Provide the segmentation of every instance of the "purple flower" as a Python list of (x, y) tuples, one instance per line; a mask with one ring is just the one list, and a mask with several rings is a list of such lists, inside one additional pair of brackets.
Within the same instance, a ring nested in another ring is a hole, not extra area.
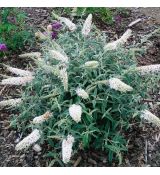
[(120, 15), (116, 15), (118, 16), (115, 16), (115, 20), (117, 24), (121, 24), (122, 20), (122, 17)]
[(59, 30), (62, 26), (62, 24), (58, 22), (53, 22), (52, 25), (52, 29), (55, 30)]
[(44, 32), (42, 33), (46, 36), (50, 36), (52, 40), (53, 39), (56, 39), (58, 35), (58, 32), (55, 31), (50, 33), (46, 32)]
[(56, 39), (58, 34), (57, 32), (52, 32), (51, 35), (52, 39)]
[(6, 51), (7, 50), (7, 46), (4, 44), (0, 44), (0, 51)]

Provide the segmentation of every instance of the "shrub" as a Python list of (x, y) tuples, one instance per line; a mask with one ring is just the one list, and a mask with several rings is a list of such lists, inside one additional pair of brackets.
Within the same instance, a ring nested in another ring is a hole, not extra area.
[[(55, 157), (54, 162), (58, 161), (62, 166), (69, 161), (71, 152), (75, 153), (80, 149), (87, 150), (91, 148), (99, 150), (106, 151), (110, 162), (118, 158), (120, 164), (122, 160), (122, 153), (127, 150), (127, 141), (125, 140), (124, 133), (130, 126), (133, 120), (139, 120), (139, 116), (142, 110), (146, 108), (140, 100), (148, 96), (148, 92), (154, 85), (155, 80), (149, 76), (142, 78), (139, 72), (135, 71), (143, 69), (136, 69), (137, 64), (134, 58), (132, 49), (118, 46), (115, 50), (104, 51), (104, 46), (106, 43), (104, 35), (93, 25), (92, 30), (89, 34), (90, 28), (88, 19), (86, 25), (86, 30), (82, 29), (81, 20), (77, 25), (72, 32), (63, 27), (64, 33), (59, 35), (59, 38), (55, 41), (48, 38), (42, 45), (43, 55), (33, 54), (25, 55), (33, 58), (38, 66), (36, 69), (32, 83), (27, 84), (22, 95), (23, 103), (18, 107), (19, 115), (14, 115), (10, 126), (16, 127), (21, 132), (27, 133), (34, 129), (32, 133), (16, 146), (17, 151), (23, 148), (38, 140), (41, 133), (39, 144), (46, 144), (49, 151), (48, 155)], [(61, 160), (61, 152), (62, 146), (63, 162)], [(86, 31), (86, 35), (82, 35), (82, 31)], [(120, 42), (125, 41), (121, 38)], [(32, 138), (36, 134), (35, 139)]]
[[(26, 18), (26, 14), (17, 8), (2, 8), (0, 11), (0, 44), (4, 44), (7, 46), (7, 50), (10, 51), (15, 51), (20, 50), (29, 39), (31, 37), (31, 33), (27, 30), (25, 22)], [(5, 53), (0, 52), (0, 56), (1, 56)]]

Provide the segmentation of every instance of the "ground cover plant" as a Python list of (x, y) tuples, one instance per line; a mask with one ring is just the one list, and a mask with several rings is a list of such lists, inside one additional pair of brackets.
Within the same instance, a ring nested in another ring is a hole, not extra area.
[(1, 8), (0, 11), (0, 56), (2, 56), (6, 53), (10, 51), (10, 52), (12, 51), (17, 52), (17, 51), (22, 49), (27, 42), (30, 42), (31, 44), (31, 32), (28, 31), (31, 29), (27, 29), (27, 27), (25, 23), (26, 17), (25, 13), (19, 9), (17, 8)]
[[(23, 93), (16, 99), (1, 101), (0, 106), (18, 106), (19, 115), (14, 115), (12, 120), (11, 125), (24, 134), (24, 139), (17, 144), (16, 151), (26, 149), (33, 144), (35, 149), (40, 151), (40, 145), (47, 145), (48, 151), (48, 156), (52, 156), (54, 163), (58, 162), (61, 166), (68, 165), (72, 154), (76, 153), (79, 149), (89, 149), (91, 148), (106, 151), (108, 160), (118, 159), (120, 164), (122, 161), (122, 155), (123, 151), (127, 151), (127, 142), (123, 136), (123, 132), (129, 128), (133, 118), (136, 120), (145, 119), (159, 126), (160, 121), (157, 117), (148, 111), (147, 106), (141, 103), (142, 99), (147, 97), (149, 90), (155, 86), (158, 80), (156, 74), (151, 76), (150, 74), (159, 72), (160, 66), (156, 65), (137, 67), (137, 63), (133, 54), (136, 49), (131, 46), (126, 48), (122, 47), (133, 32), (129, 28), (120, 39), (114, 42), (106, 44), (106, 38), (92, 23), (92, 16), (90, 13), (85, 22), (81, 21), (76, 25), (66, 18), (57, 16), (57, 20), (63, 24), (63, 28), (56, 41), (52, 40), (49, 33), (42, 45), (42, 53), (31, 53), (19, 55), (23, 59), (32, 58), (38, 67), (32, 72), (16, 69), (5, 65), (9, 71), (19, 76), (2, 80), (1, 85), (23, 85)], [(32, 134), (27, 136), (27, 132)], [(39, 145), (34, 145), (37, 141)]]
[(83, 18), (83, 19), (86, 18), (87, 15), (92, 14), (93, 16), (94, 21), (99, 22), (97, 23), (101, 22), (105, 24), (111, 25), (113, 26), (114, 24), (118, 25), (119, 28), (121, 28), (122, 17), (127, 17), (129, 15), (129, 11), (125, 8), (115, 8), (97, 7), (85, 7), (87, 8), (82, 7), (68, 8), (70, 7), (66, 8), (56, 8), (52, 11), (55, 13), (60, 15), (64, 14), (62, 15), (72, 18), (74, 17), (74, 19)]
[(109, 8), (101, 7), (97, 8), (96, 6), (96, 8), (92, 7), (85, 7), (87, 8), (82, 7), (78, 7), (76, 8), (62, 8), (54, 9), (54, 13), (55, 12), (58, 14), (62, 14), (70, 16), (79, 17), (77, 18), (82, 17), (83, 17), (83, 18), (90, 14), (90, 13), (95, 17), (96, 17), (106, 23), (111, 24), (113, 23), (113, 16), (112, 12)]

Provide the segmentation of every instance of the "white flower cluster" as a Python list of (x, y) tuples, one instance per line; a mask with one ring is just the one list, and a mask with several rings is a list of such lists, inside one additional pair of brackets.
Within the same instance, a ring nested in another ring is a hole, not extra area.
[(132, 32), (129, 28), (121, 37), (121, 38), (117, 40), (107, 44), (104, 46), (104, 50), (106, 51), (111, 50), (115, 50), (116, 49), (121, 45), (125, 44), (126, 41), (127, 43), (127, 39), (131, 36)]
[(72, 135), (68, 135), (67, 138), (62, 141), (62, 159), (65, 164), (69, 162), (71, 157), (73, 144), (74, 142), (74, 137)]
[(76, 92), (78, 96), (83, 98), (84, 99), (88, 99), (89, 97), (88, 93), (83, 89), (79, 88), (78, 89), (77, 87)]
[(62, 17), (57, 18), (61, 21), (59, 22), (65, 23), (67, 27), (68, 27), (70, 31), (75, 31), (77, 27), (76, 26), (72, 21), (67, 18), (63, 17)]
[(57, 60), (65, 63), (68, 63), (69, 59), (68, 57), (63, 55), (59, 52), (54, 50), (50, 50), (49, 52), (52, 57)]
[(17, 144), (15, 148), (17, 151), (20, 150), (27, 148), (36, 142), (40, 139), (41, 135), (40, 131), (38, 129), (34, 129), (36, 130), (33, 130), (31, 134), (30, 134)]
[(81, 121), (82, 109), (83, 108), (79, 105), (74, 104), (70, 106), (69, 109), (69, 113), (73, 120), (77, 123)]
[(21, 85), (25, 86), (26, 84), (31, 82), (34, 78), (33, 76), (26, 76), (24, 77), (13, 77), (5, 79), (2, 80), (1, 85)]
[(65, 68), (63, 68), (59, 70), (59, 76), (63, 84), (65, 92), (66, 91), (68, 91), (68, 76), (67, 69)]
[(110, 88), (113, 89), (123, 92), (130, 91), (134, 90), (133, 89), (132, 87), (126, 84), (119, 79), (117, 78), (112, 78), (108, 80)]
[(33, 121), (34, 124), (39, 124), (44, 122), (49, 119), (49, 118), (51, 115), (51, 114), (48, 110), (47, 112), (40, 116), (34, 118)]
[(147, 120), (148, 122), (152, 123), (157, 126), (160, 127), (160, 119), (149, 111), (148, 110), (144, 110), (143, 112), (142, 110), (142, 113), (140, 117), (143, 119)]
[(151, 74), (155, 73), (159, 73), (160, 71), (160, 64), (156, 64), (154, 65), (150, 65), (137, 67), (136, 69), (139, 73), (140, 72), (141, 75)]
[(32, 53), (27, 53), (19, 55), (20, 58), (40, 58), (41, 57), (41, 53), (39, 52), (30, 52)]
[(0, 102), (0, 107), (4, 107), (9, 106), (14, 107), (20, 104), (21, 102), (22, 104), (22, 99), (20, 98), (16, 98), (18, 99), (12, 99), (1, 101)]
[(85, 68), (89, 68), (93, 69), (98, 67), (99, 66), (99, 62), (97, 61), (87, 61), (84, 65)]
[(84, 23), (82, 30), (82, 35), (85, 36), (86, 36), (90, 33), (92, 24), (92, 14), (89, 14)]
[(27, 70), (24, 70), (16, 68), (9, 66), (7, 66), (7, 70), (10, 71), (10, 72), (20, 76), (32, 76), (34, 73)]

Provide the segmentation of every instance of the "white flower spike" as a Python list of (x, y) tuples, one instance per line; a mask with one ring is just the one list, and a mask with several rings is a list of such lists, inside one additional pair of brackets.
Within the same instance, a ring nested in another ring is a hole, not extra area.
[(32, 53), (27, 53), (19, 55), (20, 58), (40, 58), (41, 54), (40, 52), (30, 52)]
[(71, 157), (73, 144), (74, 142), (74, 137), (72, 135), (68, 135), (67, 138), (62, 141), (62, 159), (65, 164), (69, 162)]
[(132, 34), (132, 30), (131, 29), (127, 29), (127, 31), (123, 34), (119, 40), (120, 40), (120, 44), (122, 44), (126, 43), (128, 39)]
[(73, 120), (77, 123), (81, 121), (82, 109), (83, 108), (79, 105), (73, 104), (73, 105), (69, 107), (69, 113)]
[(9, 66), (7, 66), (7, 70), (14, 74), (21, 76), (32, 76), (34, 73), (27, 70), (24, 70), (16, 68)]
[(82, 35), (84, 36), (88, 36), (89, 32), (90, 34), (92, 23), (92, 14), (89, 14), (84, 23), (82, 30)]
[(145, 75), (150, 74), (159, 73), (160, 71), (160, 64), (156, 64), (154, 65), (150, 65), (137, 67), (136, 69), (139, 73), (140, 72), (141, 75)]
[(36, 130), (33, 130), (31, 134), (30, 134), (17, 144), (15, 148), (17, 151), (24, 149), (29, 147), (40, 139), (41, 135), (40, 131), (38, 129), (34, 129)]
[(3, 107), (1, 108), (8, 106), (14, 107), (20, 104), (21, 102), (22, 104), (22, 99), (20, 98), (16, 98), (18, 99), (12, 99), (1, 101), (0, 102), (0, 107)]
[(82, 98), (84, 99), (88, 99), (89, 97), (88, 93), (83, 89), (79, 88), (77, 88), (76, 91), (77, 95)]
[(85, 68), (89, 68), (93, 69), (98, 67), (99, 66), (99, 62), (97, 61), (87, 61), (84, 65)]
[(143, 110), (141, 115), (140, 118), (143, 119), (147, 120), (148, 122), (152, 123), (157, 126), (160, 127), (160, 119), (149, 111), (147, 110)]
[(21, 85), (25, 86), (26, 84), (31, 82), (34, 78), (33, 76), (26, 76), (24, 77), (13, 77), (5, 79), (2, 80), (1, 85)]
[(131, 36), (132, 32), (129, 28), (122, 36), (121, 38), (117, 40), (107, 44), (104, 46), (104, 50), (106, 51), (110, 50), (114, 50), (118, 48), (120, 46), (126, 43), (128, 38)]
[(63, 55), (59, 52), (54, 50), (50, 50), (49, 52), (52, 57), (57, 60), (65, 63), (68, 63), (69, 59), (68, 57)]
[(110, 88), (113, 89), (117, 90), (121, 92), (133, 91), (132, 90), (134, 89), (132, 87), (126, 84), (119, 79), (117, 78), (111, 78), (110, 80), (109, 78), (109, 82), (108, 80)]
[(38, 124), (42, 123), (46, 121), (50, 118), (51, 114), (48, 110), (47, 112), (40, 116), (34, 118), (33, 121), (34, 124)]
[(67, 27), (68, 27), (70, 31), (75, 31), (77, 27), (76, 26), (72, 21), (67, 18), (63, 17), (62, 17), (57, 18), (61, 21), (59, 22), (65, 23)]
[(65, 92), (66, 91), (68, 91), (68, 74), (66, 68), (63, 68), (59, 70), (59, 77), (61, 80), (63, 84)]

